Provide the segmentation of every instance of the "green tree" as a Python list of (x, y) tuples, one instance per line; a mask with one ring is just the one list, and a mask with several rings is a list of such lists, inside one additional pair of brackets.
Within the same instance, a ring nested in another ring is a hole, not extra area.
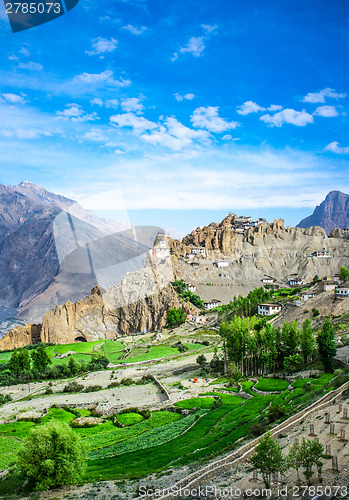
[(333, 326), (331, 321), (328, 317), (324, 323), (320, 332), (317, 337), (317, 341), (320, 359), (323, 365), (325, 371), (329, 373), (333, 373), (334, 369), (334, 357), (337, 351), (335, 343), (335, 334)]
[(306, 319), (303, 323), (300, 335), (300, 345), (305, 365), (307, 365), (309, 360), (311, 357), (314, 351), (316, 343), (312, 328), (310, 319)]
[(79, 369), (80, 368), (78, 363), (76, 361), (73, 356), (71, 356), (69, 357), (68, 366), (69, 368), (71, 373), (74, 375), (77, 373), (78, 373)]
[(342, 266), (341, 268), (340, 266), (340, 276), (339, 276), (341, 280), (344, 280), (348, 278), (349, 276), (349, 271), (346, 267)]
[(20, 368), (21, 372), (29, 371), (31, 367), (31, 361), (28, 349), (23, 349), (23, 348), (19, 350), (18, 357)]
[(52, 362), (44, 344), (40, 344), (36, 350), (32, 352), (31, 356), (33, 361), (34, 368), (38, 370), (41, 373), (45, 372), (46, 367), (50, 364), (52, 363)]
[(170, 328), (174, 328), (172, 327), (178, 326), (184, 323), (186, 318), (186, 314), (182, 312), (181, 308), (173, 308), (169, 310), (167, 314), (167, 326)]
[(207, 361), (206, 357), (202, 354), (198, 356), (196, 360), (197, 364), (202, 368), (204, 367)]
[(68, 424), (53, 420), (44, 425), (33, 428), (18, 453), (17, 460), (17, 465), (20, 469), (35, 485), (35, 490), (44, 490), (65, 484), (71, 484), (78, 481), (85, 469), (85, 460), (86, 454), (79, 437), (73, 431)]
[(277, 441), (272, 438), (269, 431), (264, 437), (260, 438), (259, 443), (256, 447), (255, 452), (251, 457), (250, 462), (254, 469), (259, 470), (262, 475), (266, 488), (270, 488), (271, 474), (284, 471), (285, 466), (285, 462), (280, 445)]
[(297, 371), (300, 367), (302, 363), (302, 359), (299, 353), (296, 353), (296, 354), (289, 356), (284, 359), (284, 370), (289, 373), (291, 373)]
[(318, 470), (319, 479), (321, 479), (322, 468), (323, 464), (322, 460), (324, 452), (324, 448), (322, 444), (303, 438), (299, 451), (299, 454), (301, 465), (304, 469), (304, 474), (307, 480), (309, 486), (311, 483), (311, 479), (314, 473), (313, 466), (317, 466)]
[(18, 377), (20, 373), (20, 367), (19, 354), (16, 348), (14, 350), (11, 355), (11, 357), (8, 364), (8, 368), (12, 374)]
[(300, 452), (300, 448), (295, 444), (297, 443), (293, 443), (290, 448), (289, 452), (286, 459), (287, 461), (288, 467), (296, 470), (297, 474), (297, 480), (298, 484), (300, 482), (299, 469), (300, 469), (302, 465), (302, 461)]

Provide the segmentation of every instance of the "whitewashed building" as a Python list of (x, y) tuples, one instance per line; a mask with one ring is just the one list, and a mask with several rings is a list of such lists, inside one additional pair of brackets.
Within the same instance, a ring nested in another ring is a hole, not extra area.
[(153, 248), (149, 250), (150, 255), (151, 255), (160, 259), (164, 259), (170, 256), (170, 250), (168, 240), (169, 237), (167, 236), (163, 233), (158, 233), (155, 239), (153, 246)]
[(302, 279), (298, 277), (291, 277), (287, 279), (289, 286), (298, 286), (303, 284), (303, 279)]
[(337, 287), (335, 291), (336, 295), (336, 296), (341, 297), (349, 297), (349, 287), (345, 287), (343, 286), (341, 287)]
[(220, 306), (221, 305), (221, 301), (217, 299), (213, 299), (210, 301), (205, 301), (204, 304), (204, 309), (208, 310), (216, 308)]
[(261, 278), (263, 279), (261, 280), (263, 284), (272, 284), (274, 283), (274, 279), (270, 277), (263, 277), (265, 278)]
[(218, 268), (222, 268), (227, 267), (229, 266), (229, 262), (224, 260), (218, 260), (217, 262), (216, 260), (216, 265)]
[(189, 284), (188, 282), (187, 287), (189, 291), (194, 293), (196, 290), (196, 286), (190, 283)]
[(205, 256), (206, 254), (205, 248), (201, 247), (192, 247), (191, 250), (191, 254), (194, 255), (200, 255)]
[(324, 248), (325, 249), (319, 250), (321, 251), (316, 251), (311, 254), (310, 257), (325, 258), (330, 258), (331, 256), (329, 251)]
[(267, 304), (259, 304), (258, 307), (258, 314), (266, 316), (271, 316), (275, 314), (278, 314), (281, 310), (281, 305), (279, 304), (265, 303)]
[(219, 277), (224, 278), (228, 278), (231, 276), (227, 273), (221, 273), (220, 272)]

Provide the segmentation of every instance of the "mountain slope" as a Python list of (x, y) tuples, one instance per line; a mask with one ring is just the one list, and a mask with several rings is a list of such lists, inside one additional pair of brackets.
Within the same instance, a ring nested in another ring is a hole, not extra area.
[(29, 182), (23, 182), (18, 186), (0, 186), (0, 321), (14, 315), (25, 321), (40, 322), (44, 314), (53, 307), (68, 300), (80, 300), (97, 284), (111, 286), (124, 276), (125, 272), (136, 268), (139, 264), (140, 256), (145, 255), (158, 228), (143, 228), (138, 231), (130, 226), (98, 218), (92, 212), (86, 211), (73, 200), (49, 192)]
[(326, 233), (329, 234), (333, 228), (341, 228), (339, 229), (349, 228), (349, 195), (346, 194), (339, 191), (330, 191), (325, 199), (320, 205), (316, 207), (312, 215), (300, 221), (297, 227), (304, 228), (315, 226), (319, 226), (325, 229)]

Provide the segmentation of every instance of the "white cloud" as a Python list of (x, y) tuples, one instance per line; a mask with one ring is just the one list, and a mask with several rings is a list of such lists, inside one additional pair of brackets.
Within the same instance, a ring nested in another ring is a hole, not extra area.
[(191, 93), (189, 93), (183, 96), (177, 93), (175, 93), (174, 96), (177, 101), (183, 101), (184, 99), (189, 100), (193, 100), (195, 97), (195, 95)]
[(124, 111), (129, 112), (135, 112), (138, 114), (142, 113), (144, 107), (139, 98), (126, 98), (121, 101), (121, 106)]
[(204, 30), (207, 33), (211, 33), (217, 30), (218, 29), (218, 25), (213, 25), (201, 24), (201, 26)]
[(99, 37), (93, 40), (92, 39), (92, 44), (93, 50), (89, 51), (85, 51), (85, 53), (91, 56), (94, 55), (98, 55), (112, 52), (116, 49), (118, 42), (113, 37), (109, 40), (104, 38)]
[(241, 114), (242, 115), (247, 115), (251, 113), (255, 113), (260, 111), (264, 111), (267, 109), (260, 106), (254, 102), (252, 101), (247, 101), (242, 105), (237, 107), (237, 113)]
[(57, 118), (65, 119), (66, 120), (70, 120), (74, 122), (79, 122), (92, 121), (98, 119), (97, 115), (94, 111), (92, 114), (88, 114), (82, 109), (80, 105), (74, 104), (69, 104), (64, 111), (57, 111), (56, 114)]
[(124, 29), (135, 35), (139, 35), (146, 31), (148, 28), (144, 26), (142, 26), (138, 28), (130, 24), (123, 26), (123, 30)]
[(282, 110), (283, 108), (283, 106), (279, 105), (275, 105), (274, 104), (270, 105), (267, 109), (267, 110), (272, 112)]
[(105, 104), (106, 108), (117, 108), (119, 104), (119, 101), (116, 99), (109, 99), (105, 101)]
[(293, 109), (287, 108), (273, 115), (266, 114), (260, 117), (260, 121), (261, 120), (270, 126), (274, 126), (281, 127), (284, 123), (291, 124), (298, 126), (305, 126), (309, 123), (313, 123), (314, 120), (312, 115), (311, 115), (304, 110), (300, 111), (300, 112)]
[(81, 74), (74, 77), (73, 80), (73, 84), (97, 85), (104, 84), (117, 87), (126, 87), (131, 85), (131, 81), (120, 78), (120, 80), (113, 79), (113, 71), (109, 70), (105, 70), (104, 72), (95, 74), (87, 73), (85, 72)]
[(28, 49), (24, 46), (22, 48), (21, 46), (20, 52), (22, 55), (27, 56), (29, 57), (30, 55), (30, 53)]
[(181, 47), (180, 50), (181, 54), (189, 53), (196, 57), (200, 57), (202, 53), (205, 48), (204, 40), (203, 37), (191, 37), (189, 41), (185, 47)]
[(15, 55), (9, 55), (8, 58), (9, 60), (13, 60), (18, 61), (19, 59), (19, 57)]
[(233, 121), (229, 122), (220, 117), (218, 113), (218, 107), (209, 107), (200, 107), (195, 109), (191, 117), (191, 121), (195, 127), (202, 128), (206, 129), (212, 132), (217, 132), (217, 133), (236, 128), (240, 123)]
[(97, 105), (101, 107), (103, 106), (103, 101), (99, 98), (94, 98), (89, 102), (93, 105)]
[(313, 114), (314, 115), (325, 117), (334, 117), (338, 116), (338, 113), (335, 107), (336, 106), (332, 106), (326, 105), (325, 106), (321, 106), (316, 109)]
[(11, 93), (2, 93), (1, 96), (2, 101), (4, 100), (9, 103), (12, 104), (22, 104), (26, 102), (26, 101), (23, 96)]
[(39, 63), (31, 62), (27, 62), (29, 63), (20, 63), (18, 64), (18, 68), (25, 69), (27, 69), (31, 71), (41, 71), (43, 70), (43, 66)]
[(134, 131), (139, 132), (143, 132), (147, 130), (151, 130), (157, 127), (157, 124), (151, 121), (150, 121), (143, 117), (129, 112), (129, 113), (114, 115), (110, 117), (110, 121), (120, 127), (131, 127)]
[(201, 130), (194, 130), (185, 126), (174, 117), (170, 117), (165, 120), (164, 124), (159, 125), (157, 129), (152, 131), (151, 133), (142, 135), (141, 137), (144, 141), (154, 145), (159, 144), (174, 150), (179, 150), (192, 145), (194, 140), (202, 141), (206, 141), (210, 138), (208, 132)]
[(39, 138), (43, 136), (50, 136), (51, 134), (50, 132), (46, 131), (44, 131), (32, 128), (25, 128), (27, 129), (19, 128), (15, 128), (11, 130), (7, 129), (3, 129), (0, 131), (0, 135), (4, 137), (10, 138), (15, 137), (19, 139), (35, 139)]
[(96, 142), (104, 142), (108, 140), (108, 138), (103, 132), (98, 129), (91, 129), (87, 132), (86, 132), (82, 138), (88, 140), (90, 140)]
[(329, 151), (338, 154), (349, 154), (349, 147), (340, 147), (338, 142), (334, 141), (327, 145), (324, 149), (325, 151)]
[(321, 90), (318, 92), (312, 93), (308, 93), (302, 100), (303, 102), (316, 103), (324, 103), (326, 102), (325, 98), (328, 97), (338, 99), (346, 97), (346, 94), (342, 93), (337, 93), (333, 90), (335, 89), (328, 88), (324, 88), (326, 89)]

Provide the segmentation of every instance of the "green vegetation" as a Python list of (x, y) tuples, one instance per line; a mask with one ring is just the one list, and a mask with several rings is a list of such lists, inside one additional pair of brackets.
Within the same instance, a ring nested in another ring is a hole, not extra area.
[(52, 421), (40, 427), (32, 429), (29, 435), (25, 440), (23, 445), (18, 452), (17, 465), (22, 472), (33, 482), (36, 490), (45, 490), (55, 486), (74, 483), (80, 478), (85, 468), (85, 450), (77, 436), (70, 428), (67, 424), (52, 420)]
[(273, 473), (282, 472), (284, 461), (281, 448), (278, 442), (271, 437), (270, 432), (260, 439), (255, 452), (250, 459), (251, 466), (261, 472), (266, 488), (270, 488), (271, 476)]
[(175, 280), (172, 284), (172, 285), (180, 297), (191, 303), (197, 307), (201, 309), (203, 309), (204, 306), (204, 302), (200, 296), (193, 293), (193, 292), (189, 291), (188, 286), (184, 281), (185, 280), (179, 280), (175, 279)]
[(138, 413), (126, 413), (118, 416), (117, 418), (120, 423), (127, 426), (132, 425), (133, 425), (142, 421), (143, 419), (142, 415), (141, 415)]
[(182, 312), (181, 308), (173, 308), (169, 310), (167, 314), (167, 324), (168, 328), (173, 328), (180, 325), (184, 323), (186, 319), (186, 314)]
[(211, 397), (200, 397), (188, 399), (185, 400), (177, 402), (173, 405), (179, 408), (185, 409), (189, 409), (198, 408), (207, 409), (211, 408), (214, 403), (215, 403), (215, 399)]
[[(299, 370), (302, 366), (306, 367), (308, 363), (316, 359), (316, 344), (314, 334), (309, 320), (305, 320), (300, 330), (296, 321), (291, 324), (285, 322), (282, 327), (274, 327), (270, 324), (265, 322), (265, 318), (261, 319), (255, 316), (251, 317), (234, 316), (230, 322), (221, 324), (219, 332), (223, 338), (228, 362), (234, 364), (235, 370), (243, 376), (258, 376), (267, 374), (271, 372), (281, 371), (291, 373)], [(320, 356), (323, 362), (323, 353), (327, 352), (332, 360), (335, 353), (331, 350), (329, 336), (334, 335), (331, 322), (328, 318), (323, 327), (327, 333), (318, 335), (318, 341), (327, 344), (320, 351), (319, 347)], [(332, 371), (332, 366), (324, 364), (325, 371)]]
[(317, 341), (319, 352), (320, 359), (323, 365), (325, 371), (332, 373), (334, 370), (334, 357), (336, 353), (335, 338), (335, 334), (333, 326), (329, 318), (327, 318), (324, 323), (320, 332), (317, 337)]
[(346, 280), (349, 276), (349, 271), (346, 267), (342, 266), (341, 268), (340, 266), (340, 280)]
[(286, 390), (289, 384), (290, 383), (286, 380), (279, 379), (265, 378), (261, 378), (255, 386), (256, 389), (263, 391), (271, 392), (276, 391), (282, 391)]

